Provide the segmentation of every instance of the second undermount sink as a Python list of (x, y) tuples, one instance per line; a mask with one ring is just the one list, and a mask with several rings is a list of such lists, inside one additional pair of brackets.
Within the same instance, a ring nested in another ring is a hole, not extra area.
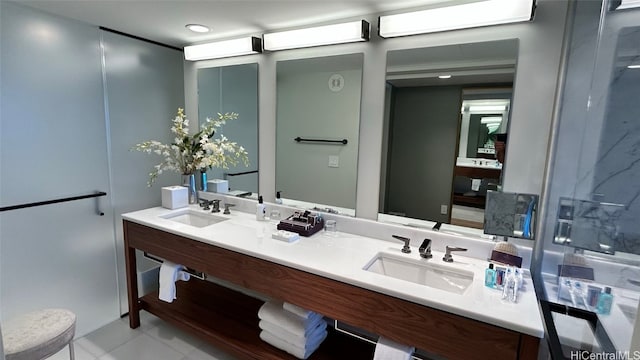
[(182, 210), (165, 215), (161, 216), (162, 218), (170, 220), (200, 228), (215, 224), (229, 219), (223, 217), (217, 216), (211, 214), (195, 211), (187, 208)]
[(378, 253), (364, 268), (364, 270), (434, 288), (458, 294), (463, 294), (468, 287), (472, 284), (474, 276), (473, 272), (468, 270), (458, 269), (425, 261), (416, 260), (384, 253)]

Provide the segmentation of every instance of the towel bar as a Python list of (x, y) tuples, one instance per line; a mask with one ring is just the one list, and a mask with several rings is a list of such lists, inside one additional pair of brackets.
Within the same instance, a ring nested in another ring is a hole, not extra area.
[[(192, 276), (199, 279), (204, 280), (206, 279), (206, 274), (203, 272), (199, 272), (190, 268), (186, 267), (185, 266), (185, 271), (191, 275)], [(164, 260), (148, 254), (147, 252), (143, 252), (143, 256), (148, 259), (158, 263), (162, 264)]]

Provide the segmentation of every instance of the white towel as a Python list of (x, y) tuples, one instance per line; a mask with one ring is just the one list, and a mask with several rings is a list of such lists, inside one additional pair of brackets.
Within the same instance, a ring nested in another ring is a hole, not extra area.
[(320, 322), (324, 322), (322, 315), (316, 313), (312, 316), (306, 319), (284, 310), (281, 302), (268, 301), (259, 309), (258, 316), (261, 319), (276, 324), (292, 333), (306, 336), (311, 331), (317, 327)]
[(479, 191), (482, 180), (483, 179), (472, 179), (471, 190), (474, 191)]
[(283, 304), (283, 309), (293, 313), (303, 318), (307, 319), (310, 317), (318, 313), (316, 313), (310, 310), (305, 309), (296, 305), (285, 302)]
[(184, 266), (167, 261), (164, 261), (161, 266), (159, 274), (159, 299), (163, 301), (171, 303), (176, 297), (176, 292), (175, 283), (177, 280), (188, 281), (191, 276), (183, 270)]
[(322, 337), (316, 342), (315, 346), (305, 347), (307, 348), (301, 348), (288, 343), (267, 331), (260, 331), (260, 338), (271, 345), (285, 351), (290, 354), (300, 359), (307, 359), (317, 349), (327, 336), (327, 332), (325, 331), (322, 332)]
[(414, 347), (409, 346), (400, 344), (393, 341), (384, 337), (380, 336), (377, 344), (375, 348), (374, 360), (409, 360), (415, 349)]
[(308, 335), (296, 334), (289, 331), (276, 324), (264, 320), (260, 320), (259, 325), (260, 329), (264, 330), (293, 345), (302, 348), (306, 348), (314, 344), (323, 332), (326, 332), (327, 325), (325, 321), (319, 323), (317, 327), (310, 331)]

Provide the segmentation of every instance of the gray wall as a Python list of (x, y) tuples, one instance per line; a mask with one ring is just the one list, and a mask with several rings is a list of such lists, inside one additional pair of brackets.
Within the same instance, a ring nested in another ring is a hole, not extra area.
[[(358, 155), (358, 138), (362, 74), (362, 70), (338, 70), (336, 71), (278, 73), (277, 100), (277, 145), (276, 182), (277, 190), (283, 191), (282, 197), (286, 198), (351, 209), (355, 209), (356, 199), (356, 174)], [(297, 142), (292, 139), (299, 136), (305, 138), (328, 139), (348, 139), (348, 145), (334, 145)], [(344, 88), (338, 92), (331, 91), (328, 86), (328, 79), (336, 72), (344, 77)], [(339, 167), (328, 167), (329, 156), (339, 156)]]
[[(217, 133), (216, 137), (221, 134), (244, 147), (248, 151), (249, 163), (248, 167), (241, 163), (228, 169), (212, 169), (208, 171), (209, 179), (217, 178), (223, 179), (225, 173), (234, 173), (258, 170), (258, 65), (254, 63), (222, 67), (204, 68), (198, 70), (198, 93), (199, 99), (198, 118), (203, 120), (208, 117), (213, 119), (217, 118), (217, 113), (235, 112), (239, 114), (238, 119), (226, 123)], [(258, 173), (228, 177), (230, 190), (242, 190), (254, 192), (258, 192)]]
[(441, 204), (450, 209), (453, 174), (456, 156), (462, 86), (441, 86), (439, 87), (416, 87), (394, 88), (390, 137), (390, 155), (387, 185), (387, 206), (386, 213), (403, 213), (408, 217), (434, 221), (449, 222), (449, 214), (441, 214), (440, 209)]

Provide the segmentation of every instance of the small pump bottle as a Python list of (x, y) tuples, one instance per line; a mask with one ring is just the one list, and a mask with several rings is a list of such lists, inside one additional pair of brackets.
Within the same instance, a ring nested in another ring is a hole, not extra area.
[(603, 315), (607, 315), (610, 313), (612, 305), (613, 300), (613, 296), (611, 293), (611, 288), (609, 287), (605, 287), (605, 291), (600, 294), (597, 306), (597, 311), (598, 313)]
[(263, 197), (259, 195), (258, 199), (258, 203), (256, 206), (256, 220), (261, 221), (265, 221), (266, 219), (266, 208), (264, 204), (263, 203)]
[(281, 193), (282, 192), (278, 191), (276, 193), (275, 203), (280, 204), (284, 203), (283, 202), (281, 198)]
[(496, 272), (494, 269), (494, 264), (490, 263), (488, 268), (485, 271), (485, 286), (491, 288), (495, 288), (496, 278)]

